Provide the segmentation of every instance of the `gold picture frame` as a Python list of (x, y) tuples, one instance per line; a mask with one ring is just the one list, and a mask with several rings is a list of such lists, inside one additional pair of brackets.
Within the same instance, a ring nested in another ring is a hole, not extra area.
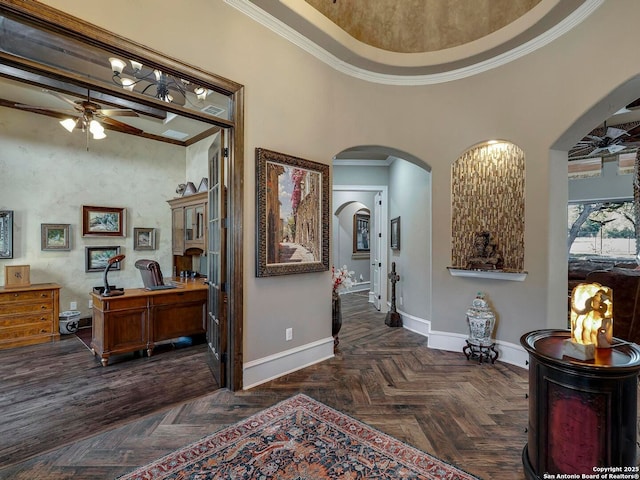
[(262, 277), (288, 274), (329, 271), (329, 166), (323, 164), (260, 148), (256, 148), (256, 193), (257, 197), (256, 220), (256, 277)]

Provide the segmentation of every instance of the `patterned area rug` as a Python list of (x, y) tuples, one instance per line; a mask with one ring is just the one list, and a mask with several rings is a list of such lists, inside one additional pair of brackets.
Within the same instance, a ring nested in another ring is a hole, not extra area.
[(476, 477), (393, 438), (302, 394), (291, 398), (121, 477), (120, 480), (203, 479), (292, 479), (296, 480), (309, 479), (394, 479), (459, 480), (478, 480)]

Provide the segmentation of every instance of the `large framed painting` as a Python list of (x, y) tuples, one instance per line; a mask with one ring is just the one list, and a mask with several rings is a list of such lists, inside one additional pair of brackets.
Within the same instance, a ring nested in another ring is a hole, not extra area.
[(8, 259), (13, 258), (13, 211), (9, 210), (0, 211), (0, 258)]
[(256, 277), (324, 271), (329, 270), (329, 167), (330, 166), (257, 147), (256, 152), (256, 193), (257, 197), (256, 216)]
[(110, 236), (125, 237), (125, 208), (119, 208), (92, 206), (82, 206), (82, 236)]

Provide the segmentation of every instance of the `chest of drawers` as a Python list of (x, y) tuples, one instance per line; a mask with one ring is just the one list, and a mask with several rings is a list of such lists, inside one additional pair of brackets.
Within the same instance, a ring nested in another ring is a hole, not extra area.
[(59, 297), (60, 285), (52, 283), (34, 284), (27, 287), (11, 288), (0, 287), (0, 349), (15, 347), (58, 340), (60, 336), (58, 327), (59, 323)]

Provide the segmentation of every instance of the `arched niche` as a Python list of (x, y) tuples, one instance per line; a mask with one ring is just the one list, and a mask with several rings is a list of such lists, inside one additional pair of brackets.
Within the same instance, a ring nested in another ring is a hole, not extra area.
[(503, 265), (501, 270), (505, 272), (522, 272), (524, 268), (524, 251), (525, 159), (524, 152), (515, 144), (504, 141), (490, 141), (472, 147), (458, 158), (451, 167), (452, 187), (452, 266), (457, 269), (468, 269), (469, 259), (475, 255), (474, 243), (479, 234), (488, 231), (502, 258)]

